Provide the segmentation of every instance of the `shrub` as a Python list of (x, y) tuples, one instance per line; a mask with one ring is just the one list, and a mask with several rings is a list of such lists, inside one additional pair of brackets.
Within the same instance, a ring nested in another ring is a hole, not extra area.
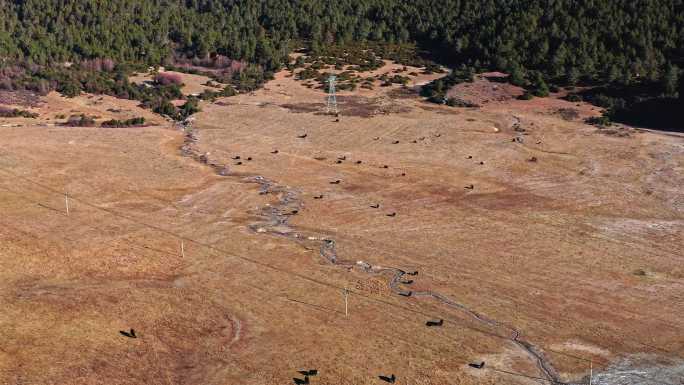
[(158, 102), (157, 102), (155, 106), (153, 106), (153, 110), (154, 112), (162, 115), (166, 115), (170, 117), (175, 117), (176, 115), (176, 107), (171, 103), (167, 100), (162, 100)]
[(564, 99), (570, 102), (579, 102), (583, 101), (582, 97), (578, 94), (575, 93), (569, 94)]
[(10, 118), (19, 117), (31, 118), (33, 119), (38, 117), (39, 115), (37, 113), (33, 113), (29, 111), (16, 109), (11, 109), (3, 107), (0, 107), (0, 117)]
[(545, 97), (549, 95), (549, 88), (544, 79), (542, 74), (539, 72), (535, 72), (534, 77), (532, 93), (538, 97)]
[(77, 96), (81, 93), (81, 87), (78, 83), (71, 81), (61, 84), (56, 90), (66, 97), (71, 98)]
[(604, 126), (607, 127), (612, 125), (611, 121), (610, 120), (607, 116), (602, 116), (598, 117), (592, 117), (585, 119), (585, 123), (592, 125), (600, 126)]
[(75, 127), (87, 127), (94, 126), (95, 122), (93, 118), (89, 117), (84, 114), (78, 115), (71, 115), (68, 119), (65, 125)]
[(123, 121), (114, 119), (102, 122), (101, 127), (125, 127), (140, 126), (144, 125), (145, 121), (145, 117), (137, 117), (124, 120)]
[(469, 68), (462, 68), (460, 69), (454, 70), (446, 76), (435, 80), (421, 87), (420, 95), (426, 97), (430, 101), (434, 103), (443, 104), (446, 102), (445, 97), (446, 92), (452, 87), (458, 84), (466, 82), (473, 82), (473, 71)]
[(180, 75), (175, 73), (164, 72), (162, 73), (157, 73), (154, 77), (154, 83), (164, 86), (174, 84), (179, 86), (182, 85), (182, 79)]
[(188, 117), (195, 113), (200, 111), (198, 104), (198, 98), (189, 98), (186, 103), (181, 106), (177, 115), (175, 119), (179, 120), (183, 120)]
[(463, 99), (451, 97), (447, 99), (445, 104), (452, 107), (479, 107), (478, 105), (464, 100)]

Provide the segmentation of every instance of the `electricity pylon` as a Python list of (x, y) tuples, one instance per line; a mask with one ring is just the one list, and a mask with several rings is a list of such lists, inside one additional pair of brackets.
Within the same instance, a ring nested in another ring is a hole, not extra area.
[(329, 114), (338, 115), (338, 109), (336, 95), (336, 76), (333, 74), (329, 76), (327, 81), (328, 85), (328, 95), (326, 109), (326, 113)]

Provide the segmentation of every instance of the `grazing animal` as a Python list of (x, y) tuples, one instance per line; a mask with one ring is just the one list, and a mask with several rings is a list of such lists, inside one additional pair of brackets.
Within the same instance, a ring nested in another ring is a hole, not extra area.
[(484, 161), (480, 161), (479, 163), (480, 165), (484, 165)]
[(466, 157), (468, 158), (466, 159), (470, 159), (474, 158), (470, 155)]
[(336, 118), (335, 122), (340, 122), (340, 119), (338, 118)]
[(430, 320), (426, 322), (426, 326), (430, 327), (437, 326), (442, 326), (443, 324), (443, 319), (440, 319), (437, 321)]
[(362, 161), (360, 160), (358, 160), (354, 163), (358, 164), (362, 164)]
[(391, 212), (393, 213), (388, 213), (387, 216), (390, 217), (394, 217), (396, 216), (396, 212)]
[(309, 384), (309, 377), (307, 376), (305, 376), (303, 380), (298, 378), (293, 378), (294, 383), (297, 385), (305, 385)]
[(315, 199), (322, 199), (323, 197), (323, 195), (321, 194), (316, 196), (312, 197)]
[(338, 160), (346, 160), (346, 156), (340, 156), (339, 155)]
[(412, 293), (412, 291), (400, 291), (398, 294), (402, 296), (409, 297), (411, 297)]
[(426, 139), (426, 137), (422, 136), (424, 137), (420, 137), (419, 140), (422, 141)]
[(417, 140), (414, 140), (410, 143), (417, 143)]
[(472, 190), (474, 189), (474, 185), (472, 184), (466, 186), (463, 188), (467, 189)]
[(398, 140), (396, 140), (391, 143), (393, 144), (398, 144), (401, 142)]
[(485, 366), (485, 362), (483, 361), (478, 364), (479, 363), (469, 363), (469, 366), (473, 368), (480, 369), (481, 369)]
[(341, 164), (342, 162), (342, 160), (338, 160), (337, 159), (336, 164)]
[(297, 372), (305, 376), (316, 376), (318, 373), (317, 369), (311, 369), (307, 370), (302, 370)]
[(297, 137), (302, 139), (307, 137), (309, 135), (305, 133), (305, 134), (298, 135)]
[(369, 207), (374, 208), (376, 209), (380, 207), (380, 205), (376, 203), (377, 204), (374, 204)]
[(375, 137), (372, 139), (376, 141), (380, 139), (379, 137)]
[(342, 182), (339, 180), (334, 180), (336, 181), (331, 181), (330, 184), (339, 184)]
[(542, 141), (537, 141), (536, 144), (542, 144)]
[(386, 169), (390, 166), (387, 165), (383, 165), (383, 168)]
[(242, 165), (242, 163), (243, 162), (239, 161), (234, 164), (236, 165)]
[(435, 137), (441, 137), (442, 134), (440, 132), (439, 134), (435, 134)]
[(238, 155), (234, 156), (233, 155), (232, 159), (237, 160), (242, 158)]
[(252, 160), (252, 157), (249, 157), (245, 160), (250, 161)]
[(130, 332), (122, 331), (120, 331), (118, 332), (124, 336), (131, 338), (137, 338), (136, 334), (135, 333), (134, 328), (133, 330), (131, 327)]
[(531, 162), (537, 162), (538, 160), (537, 158), (533, 156), (534, 157), (529, 158), (528, 161)]
[(395, 383), (396, 379), (396, 376), (393, 374), (389, 377), (381, 375), (378, 377), (382, 380), (389, 383)]
[(270, 152), (273, 154), (278, 154), (279, 152), (280, 151), (276, 149)]
[(299, 211), (295, 209), (296, 210), (292, 210), (290, 214), (292, 215), (296, 215)]
[(402, 174), (401, 172), (401, 176), (406, 176), (406, 174), (404, 171)]

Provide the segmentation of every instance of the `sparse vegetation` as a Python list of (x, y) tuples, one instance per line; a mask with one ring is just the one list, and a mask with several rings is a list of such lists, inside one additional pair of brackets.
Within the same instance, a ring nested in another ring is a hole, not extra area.
[[(352, 3), (299, 2), (291, 1), (176, 2), (164, 3), (124, 0), (120, 2), (67, 0), (58, 7), (44, 6), (45, 0), (5, 2), (0, 13), (4, 28), (0, 34), (0, 89), (30, 89), (42, 94), (55, 89), (68, 96), (75, 96), (81, 91), (107, 93), (138, 100), (129, 90), (113, 87), (123, 63), (131, 63), (133, 69), (149, 65), (165, 65), (172, 69), (206, 74), (241, 91), (250, 91), (259, 87), (284, 65), (300, 69), (304, 64), (301, 58), (290, 64), (287, 55), (293, 47), (304, 46), (311, 54), (307, 60), (314, 72), (329, 68), (345, 68), (359, 72), (379, 68), (383, 58), (425, 69), (424, 73), (440, 72), (442, 68), (430, 60), (435, 60), (454, 68), (489, 69), (507, 72), (513, 84), (526, 87), (535, 96), (545, 96), (549, 91), (548, 85), (584, 84), (625, 87), (658, 84), (658, 92), (648, 95), (652, 99), (681, 97), (683, 83), (680, 68), (684, 38), (681, 0), (660, 0), (637, 2), (599, 0), (590, 2), (502, 1), (450, 2), (440, 4), (438, 13), (431, 1), (366, 0)], [(85, 76), (67, 72), (65, 62), (76, 63), (68, 68), (84, 70)], [(430, 100), (443, 102), (441, 95), (432, 93)], [(628, 103), (623, 110), (632, 109), (633, 104)]]
[(101, 127), (117, 127), (117, 128), (137, 126), (141, 126), (145, 124), (145, 119), (142, 117), (137, 117), (124, 120), (120, 120), (114, 119), (105, 121), (101, 123)]
[(38, 118), (39, 114), (24, 110), (16, 109), (12, 109), (0, 106), (0, 117), (7, 118), (14, 118), (18, 117), (31, 118)]
[(169, 85), (173, 85), (182, 86), (182, 79), (178, 74), (174, 73), (166, 72), (161, 73), (157, 73), (154, 77), (154, 82), (158, 85), (165, 86)]
[(77, 127), (90, 127), (95, 126), (95, 121), (93, 117), (88, 116), (84, 114), (78, 115), (71, 115), (67, 120), (65, 124), (66, 126)]
[(446, 104), (448, 101), (446, 94), (449, 89), (454, 86), (461, 83), (473, 81), (473, 72), (468, 68), (463, 68), (459, 70), (454, 70), (446, 76), (433, 81), (427, 84), (421, 88), (421, 95), (427, 98), (431, 102), (441, 104)]
[(608, 127), (612, 125), (611, 121), (610, 120), (607, 116), (602, 116), (598, 117), (591, 117), (586, 119), (585, 121), (587, 124), (594, 125), (602, 127)]

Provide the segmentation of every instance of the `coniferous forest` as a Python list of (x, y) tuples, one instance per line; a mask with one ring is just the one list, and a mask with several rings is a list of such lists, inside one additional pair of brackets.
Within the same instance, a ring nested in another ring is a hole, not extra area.
[[(580, 97), (610, 109), (616, 116), (645, 101), (664, 99), (671, 103), (684, 96), (681, 71), (684, 67), (684, 0), (338, 0), (0, 0), (0, 88), (59, 89), (67, 94), (84, 90), (109, 92), (118, 96), (145, 99), (144, 90), (137, 90), (123, 80), (121, 73), (140, 66), (168, 64), (179, 59), (206, 59), (217, 55), (241, 62), (242, 84), (247, 87), (256, 87), (287, 62), (287, 53), (303, 47), (316, 53), (331, 46), (358, 43), (407, 44), (415, 47), (420, 56), (462, 71), (500, 70), (511, 74), (511, 79), (532, 89), (582, 84), (595, 86), (596, 91)], [(87, 63), (78, 74), (63, 69), (66, 63)]]

